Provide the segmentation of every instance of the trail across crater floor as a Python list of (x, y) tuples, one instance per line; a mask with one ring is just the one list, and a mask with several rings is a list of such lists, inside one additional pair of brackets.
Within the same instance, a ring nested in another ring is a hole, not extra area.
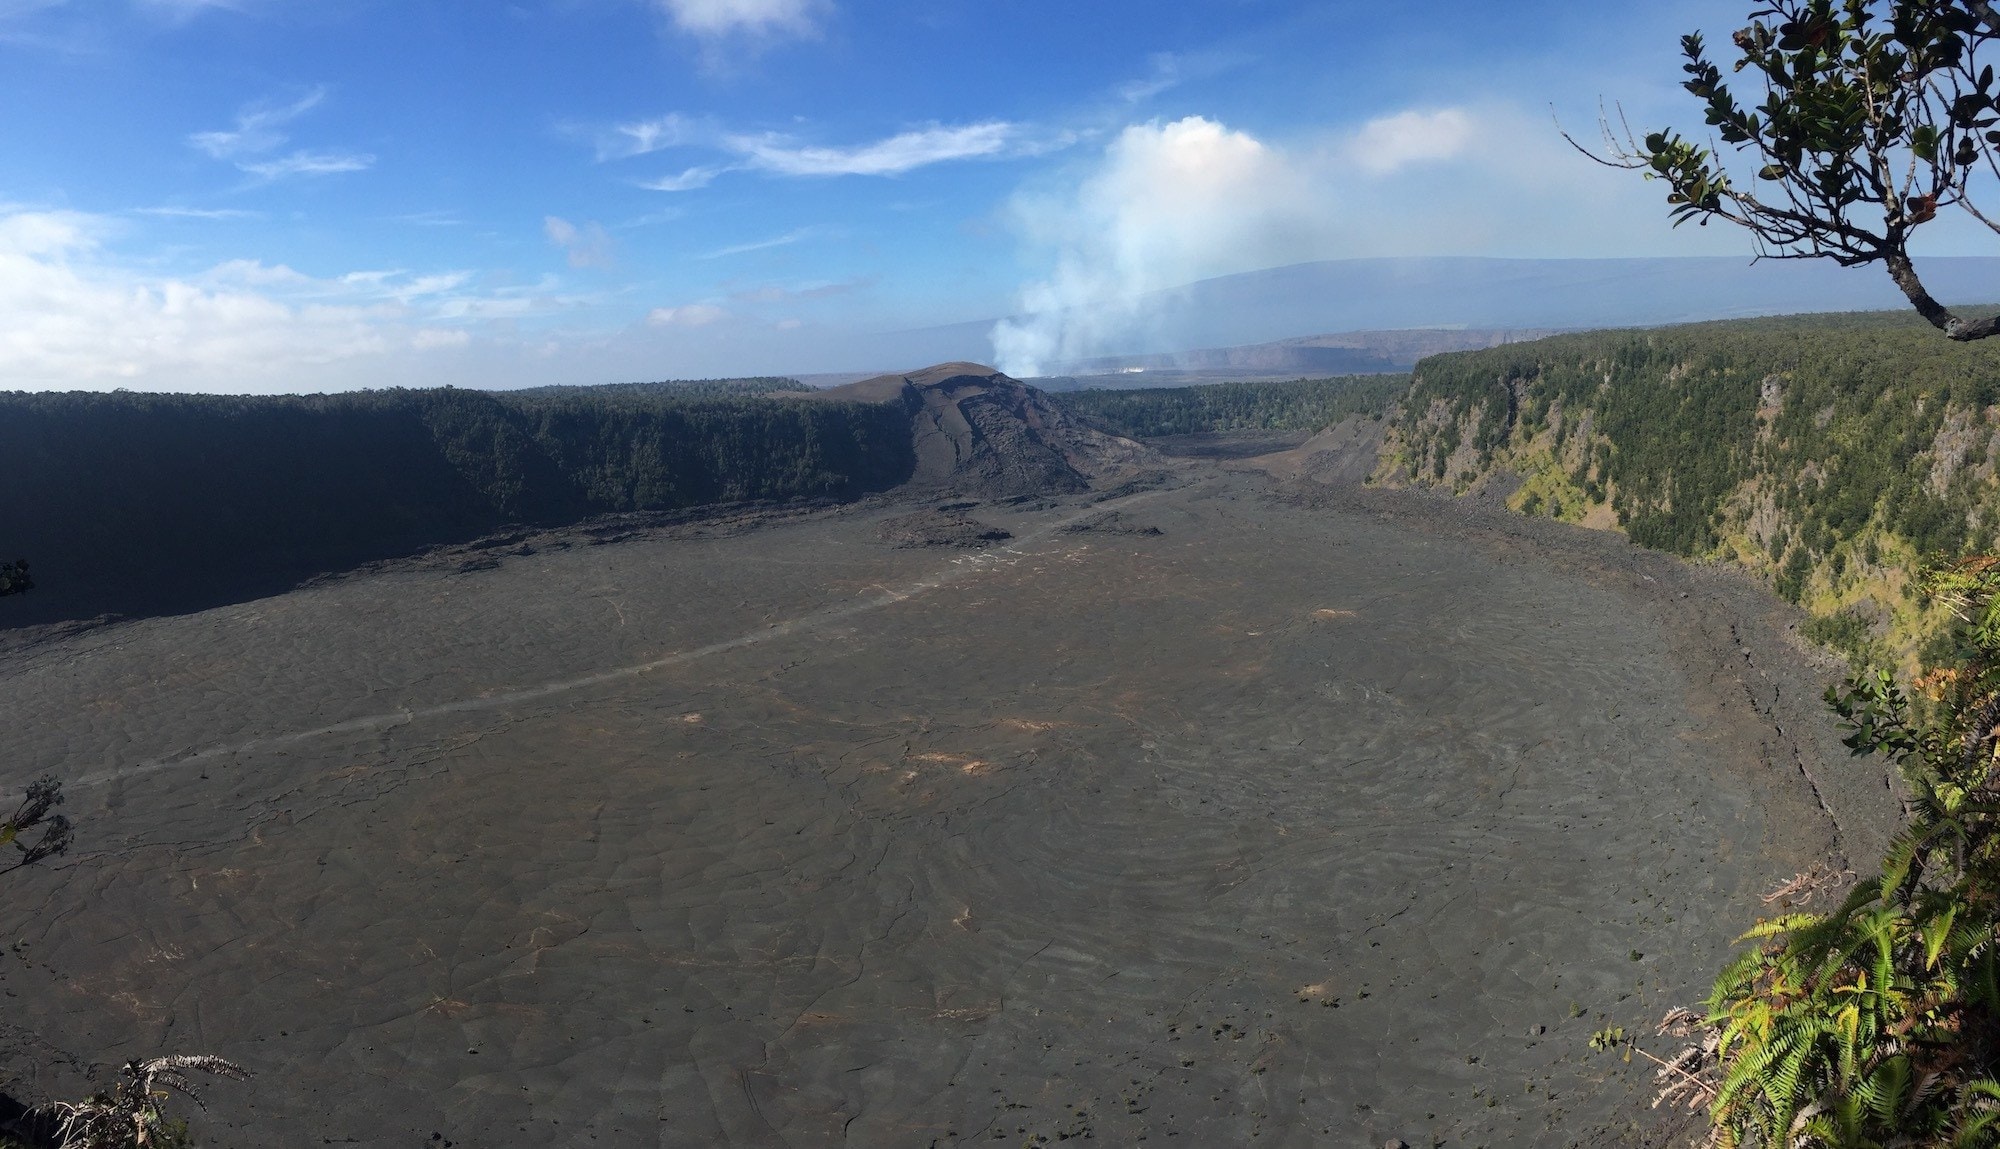
[[(559, 694), (633, 678), (757, 644), (797, 636), (934, 591), (954, 581), (1018, 560), (1025, 548), (1056, 533), (1117, 513), (1098, 505), (1041, 528), (1036, 534), (991, 551), (959, 555), (920, 579), (895, 588), (882, 587), (851, 601), (691, 649), (672, 651), (648, 661), (420, 707), (360, 716), (317, 728), (256, 737), (240, 743), (193, 748), (71, 779), (73, 786), (100, 786), (140, 774), (274, 749), (312, 740), (383, 730), (424, 720), (520, 707)], [(1146, 501), (1158, 492), (1126, 496), (1111, 505), (1126, 506)]]

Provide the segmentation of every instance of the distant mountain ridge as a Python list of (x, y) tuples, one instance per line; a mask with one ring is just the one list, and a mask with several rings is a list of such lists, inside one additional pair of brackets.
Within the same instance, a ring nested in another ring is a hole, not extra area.
[(1049, 389), (1155, 387), (1205, 383), (1406, 372), (1426, 356), (1456, 351), (1485, 349), (1562, 333), (1552, 329), (1464, 329), (1455, 328), (1347, 332), (1313, 335), (1243, 346), (1142, 355), (1108, 356), (1061, 365), (1060, 375), (1036, 383)]
[(1426, 356), (1453, 351), (1482, 349), (1559, 334), (1559, 329), (1521, 329), (1420, 328), (1377, 331), (1357, 331), (1311, 335), (1250, 345), (1135, 356), (1115, 356), (1078, 361), (1064, 366), (1069, 372), (1086, 373), (1135, 368), (1286, 370), (1313, 370), (1357, 357), (1387, 364), (1391, 370), (1405, 370)]

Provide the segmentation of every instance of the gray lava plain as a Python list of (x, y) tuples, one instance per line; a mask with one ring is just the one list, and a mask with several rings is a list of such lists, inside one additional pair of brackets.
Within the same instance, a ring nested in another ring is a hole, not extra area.
[(465, 564), (395, 564), (240, 605), (50, 636), (0, 653), (0, 782), (65, 777), (80, 847), (61, 862), (10, 875), (0, 910), (8, 1093), (72, 1097), (124, 1059), (171, 1051), (219, 1053), (256, 1071), (251, 1084), (217, 1083), (194, 1127), (211, 1144), (916, 1146), (1057, 1143), (1306, 1146), (1623, 1144), (1644, 1136), (1649, 1073), (1585, 1048), (1600, 1025), (1640, 1031), (1669, 1006), (1695, 1001), (1772, 884), (1824, 856), (1872, 858), (1887, 801), (1878, 769), (1844, 765), (1815, 695), (1832, 674), (1786, 640), (1786, 614), (1751, 585), (1583, 532), (1393, 493), (1334, 491), (1186, 462), (1166, 490), (970, 506), (962, 512), (1013, 537), (975, 549), (893, 546), (880, 526), (922, 504), (881, 501), (733, 530), (662, 532)]

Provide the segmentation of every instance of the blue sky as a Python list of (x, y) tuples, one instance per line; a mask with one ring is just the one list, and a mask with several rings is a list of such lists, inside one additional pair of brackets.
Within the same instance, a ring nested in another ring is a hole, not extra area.
[(1396, 255), (1596, 256), (1744, 253), (1742, 236), (1668, 229), (1654, 189), (1569, 154), (1549, 118), (1591, 128), (1599, 96), (1620, 100), (1641, 124), (1693, 118), (1675, 83), (1679, 32), (1734, 27), (1741, 3), (1385, 3), (864, 0), (0, 0), (0, 387), (114, 387), (268, 391), (440, 383), (494, 386), (895, 367), (893, 332), (1040, 310), (1092, 319), (1004, 329), (994, 353), (1019, 366), (1089, 350), (1149, 292), (1208, 276), (1311, 259)]

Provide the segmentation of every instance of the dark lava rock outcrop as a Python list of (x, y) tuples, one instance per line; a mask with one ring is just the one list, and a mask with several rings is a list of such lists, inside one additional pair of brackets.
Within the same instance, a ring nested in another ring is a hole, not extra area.
[(1087, 533), (1144, 536), (1158, 536), (1164, 533), (1159, 527), (1133, 522), (1119, 511), (1106, 511), (1075, 521), (1059, 529), (1064, 533), (1077, 534)]
[(978, 549), (1012, 538), (1011, 532), (976, 520), (959, 513), (940, 508), (922, 511), (885, 520), (877, 529), (877, 538), (900, 548), (943, 547)]
[(938, 365), (905, 375), (887, 375), (819, 393), (823, 399), (901, 403), (910, 412), (915, 463), (909, 486), (990, 499), (1082, 491), (1108, 471), (1149, 458), (1151, 451), (1136, 442), (1096, 431), (1079, 423), (1041, 391), (986, 366), (963, 362)]

